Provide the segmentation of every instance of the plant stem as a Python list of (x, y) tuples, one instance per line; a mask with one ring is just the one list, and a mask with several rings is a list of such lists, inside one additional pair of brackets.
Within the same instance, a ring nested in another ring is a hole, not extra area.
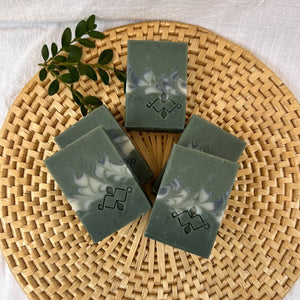
[(90, 66), (94, 68), (100, 68), (108, 70), (110, 70), (114, 71), (114, 68), (99, 64), (87, 64)]
[[(109, 67), (105, 65), (97, 64), (85, 64), (94, 68), (100, 68), (108, 70), (110, 70), (114, 71), (114, 68), (113, 67)], [(60, 62), (55, 65), (69, 66), (72, 65), (76, 65), (79, 63), (75, 62)], [(47, 67), (49, 61), (48, 61), (44, 63), (39, 63), (38, 65), (43, 67)]]
[(52, 72), (51, 73), (52, 75), (62, 83), (71, 91), (72, 91), (71, 86), (70, 86), (66, 83), (63, 81), (61, 81), (58, 75)]

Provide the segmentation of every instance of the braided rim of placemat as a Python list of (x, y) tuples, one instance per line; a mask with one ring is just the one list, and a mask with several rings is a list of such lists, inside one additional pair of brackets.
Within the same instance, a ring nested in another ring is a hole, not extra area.
[[(68, 90), (61, 87), (57, 95), (49, 98), (47, 91), (50, 81), (40, 82), (37, 75), (26, 85), (11, 107), (1, 131), (1, 204), (0, 245), (11, 271), (29, 298), (34, 299), (104, 298), (165, 299), (201, 298), (206, 299), (278, 299), (284, 296), (299, 276), (299, 138), (299, 104), (284, 84), (272, 71), (246, 50), (205, 29), (196, 26), (174, 22), (147, 22), (124, 26), (106, 31), (106, 39), (98, 42), (96, 49), (89, 50), (85, 55), (85, 61), (93, 61), (104, 48), (114, 48), (114, 65), (121, 69), (126, 69), (127, 39), (138, 39), (184, 41), (189, 43), (187, 106), (186, 122), (195, 113), (247, 142), (247, 147), (239, 161), (240, 167), (210, 259), (205, 259), (143, 237), (149, 214), (143, 216), (97, 244), (93, 244), (89, 236), (44, 165), (43, 161), (58, 150), (53, 138), (81, 118), (78, 107), (72, 101)], [(157, 176), (179, 135), (168, 133), (129, 132), (131, 139)], [(109, 87), (84, 78), (75, 86), (82, 94), (99, 96), (122, 126), (124, 122), (125, 97), (122, 84), (112, 75)], [(149, 191), (150, 183), (144, 188)]]

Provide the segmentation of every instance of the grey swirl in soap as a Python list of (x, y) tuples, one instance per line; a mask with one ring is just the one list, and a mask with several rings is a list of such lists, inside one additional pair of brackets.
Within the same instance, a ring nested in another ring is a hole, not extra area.
[[(47, 159), (45, 163), (48, 169), (66, 198), (95, 243), (118, 230), (143, 214), (151, 208), (151, 204), (137, 182), (135, 177), (124, 161), (115, 145), (109, 137), (103, 127), (99, 126), (78, 138)], [(131, 150), (131, 146), (124, 137), (117, 140), (120, 147), (123, 147), (123, 151), (129, 153)]]
[(130, 130), (168, 131), (173, 132), (180, 132), (184, 129), (186, 105), (187, 83), (187, 51), (188, 47), (187, 43), (163, 41), (148, 41), (128, 40), (127, 70), (126, 93), (125, 127)]

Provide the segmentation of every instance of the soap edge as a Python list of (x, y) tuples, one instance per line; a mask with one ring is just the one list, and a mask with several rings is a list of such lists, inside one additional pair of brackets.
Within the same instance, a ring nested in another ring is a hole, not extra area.
[[(137, 181), (142, 184), (151, 179), (154, 175), (154, 174), (150, 167), (144, 158), (136, 148), (133, 144), (132, 142), (120, 125), (111, 113), (109, 109), (104, 105), (103, 105), (91, 113), (90, 113), (84, 117), (86, 119), (81, 119), (66, 129), (54, 138), (55, 143), (59, 146), (60, 150), (61, 150), (68, 146), (70, 143), (67, 144), (63, 146), (59, 141), (60, 141), (60, 137), (63, 138), (65, 134), (66, 134), (75, 128), (79, 126), (80, 126), (80, 121), (84, 120), (88, 120), (92, 118), (93, 114), (96, 114), (98, 110), (103, 110), (107, 112), (112, 120), (117, 126), (116, 126), (122, 135), (126, 136), (130, 142), (134, 149), (134, 151), (138, 157), (139, 157), (147, 175), (143, 180), (138, 179)], [(71, 142), (72, 143), (83, 136), (84, 136), (99, 126), (103, 126), (105, 130), (109, 130), (102, 124), (100, 124), (95, 127), (76, 139)], [(113, 143), (115, 147), (120, 152), (121, 152), (114, 143)], [(107, 135), (112, 142), (111, 138)]]
[[(97, 132), (99, 129), (103, 130), (104, 135), (107, 139), (108, 142), (112, 147), (115, 151), (119, 157), (121, 163), (121, 161), (126, 166), (136, 183), (138, 187), (144, 195), (146, 199), (147, 199), (151, 209), (152, 205), (152, 204), (149, 198), (144, 191), (140, 185), (135, 175), (125, 162), (120, 154), (119, 150), (116, 147), (107, 134), (103, 125), (99, 125), (84, 135), (79, 138), (75, 140), (71, 143), (67, 145), (62, 149), (58, 151), (44, 160), (44, 163), (48, 170), (50, 171), (49, 167), (48, 169), (47, 161), (50, 161), (51, 159), (55, 159), (55, 156), (60, 155), (59, 153), (65, 149), (71, 147), (72, 147), (83, 139), (86, 138), (86, 135), (91, 134), (93, 134), (93, 132)], [(52, 174), (50, 175), (54, 178)], [(63, 191), (61, 187), (59, 188)]]

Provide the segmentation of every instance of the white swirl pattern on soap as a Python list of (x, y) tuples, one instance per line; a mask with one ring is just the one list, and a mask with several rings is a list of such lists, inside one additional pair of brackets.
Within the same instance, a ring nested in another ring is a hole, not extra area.
[(69, 198), (68, 199), (72, 207), (75, 212), (87, 212), (93, 202), (101, 200), (105, 196), (106, 192), (106, 186), (112, 186), (118, 182), (124, 182), (131, 178), (131, 174), (128, 168), (125, 164), (115, 164), (110, 161), (108, 157), (106, 157), (101, 161), (96, 161), (94, 171), (94, 176), (91, 176), (85, 173), (82, 173), (81, 176), (77, 177), (73, 174), (73, 181), (76, 186), (76, 193)]
[(129, 64), (127, 71), (128, 76), (129, 80), (126, 89), (126, 94), (130, 94), (134, 90), (138, 88), (143, 88), (146, 95), (154, 93), (156, 94), (160, 94), (164, 93), (169, 96), (186, 95), (187, 84), (184, 80), (180, 78), (177, 70), (175, 70), (168, 76), (165, 74), (161, 74), (158, 79), (150, 68), (143, 74), (141, 78), (136, 75), (133, 70)]
[(194, 213), (201, 215), (205, 211), (207, 211), (214, 215), (216, 219), (219, 224), (221, 222), (224, 214), (224, 207), (230, 193), (230, 190), (228, 191), (222, 196), (216, 200), (212, 201), (212, 193), (211, 193), (203, 188), (201, 188), (199, 192), (193, 193), (189, 187), (183, 188), (181, 183), (179, 179), (174, 178), (171, 182), (160, 187), (157, 196), (157, 201), (162, 201), (174, 211), (178, 214), (186, 210), (190, 210), (192, 209)]
[(117, 136), (119, 137), (115, 137), (113, 141), (120, 149), (125, 156), (125, 157), (129, 157), (129, 156), (135, 149), (132, 143), (128, 137), (126, 136)]

